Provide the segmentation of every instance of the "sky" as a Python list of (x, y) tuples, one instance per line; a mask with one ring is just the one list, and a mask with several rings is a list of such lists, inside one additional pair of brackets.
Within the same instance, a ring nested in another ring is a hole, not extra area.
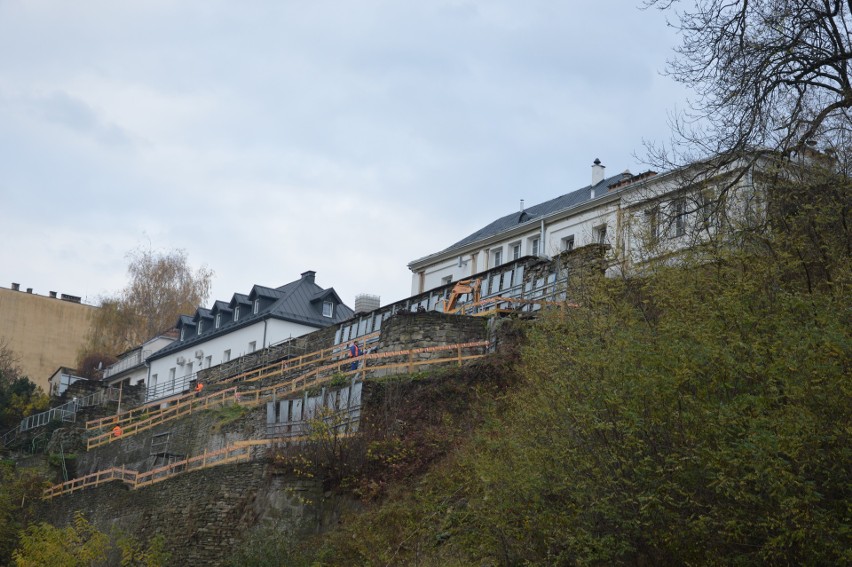
[(127, 253), (135, 249), (184, 250), (193, 268), (205, 265), (214, 271), (211, 299), (229, 300), (235, 292), (248, 293), (254, 284), (278, 287), (313, 269), (319, 286), (333, 287), (350, 307), (357, 293), (380, 294), (383, 305), (410, 295), (410, 261), (441, 250), (501, 216), (517, 210), (521, 199), (529, 206), (590, 184), (592, 162), (599, 157), (610, 174), (645, 171), (643, 142), (669, 139), (668, 114), (685, 104), (686, 93), (662, 72), (678, 41), (661, 14), (629, 1), (478, 0), (249, 0), (242, 2), (183, 0), (114, 1), (0, 0), (0, 288), (15, 282), (45, 296), (51, 291), (79, 296), (92, 305), (127, 285)]

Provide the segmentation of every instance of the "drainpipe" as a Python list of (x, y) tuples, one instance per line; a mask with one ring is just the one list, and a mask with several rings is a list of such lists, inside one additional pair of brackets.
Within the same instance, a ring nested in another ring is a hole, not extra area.
[(538, 256), (545, 256), (544, 251), (546, 231), (545, 226), (545, 222), (543, 217), (541, 221), (540, 235), (539, 252)]
[(268, 319), (264, 319), (264, 330), (263, 337), (262, 348), (266, 348), (267, 332)]

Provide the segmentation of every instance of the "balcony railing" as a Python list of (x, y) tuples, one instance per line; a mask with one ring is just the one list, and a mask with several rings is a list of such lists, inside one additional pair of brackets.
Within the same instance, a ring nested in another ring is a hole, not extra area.
[(152, 352), (147, 350), (145, 351), (137, 351), (130, 355), (118, 361), (104, 370), (104, 379), (111, 377), (131, 368), (141, 365), (144, 361)]

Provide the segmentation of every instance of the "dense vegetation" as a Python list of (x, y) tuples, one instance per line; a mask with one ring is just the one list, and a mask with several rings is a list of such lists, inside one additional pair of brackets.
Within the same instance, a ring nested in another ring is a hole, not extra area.
[(322, 565), (822, 565), (852, 563), (852, 534), (848, 512), (852, 471), (850, 423), (850, 249), (848, 181), (841, 177), (808, 198), (815, 186), (786, 187), (771, 199), (766, 226), (736, 236), (737, 246), (710, 246), (678, 261), (649, 267), (642, 278), (620, 280), (578, 275), (569, 293), (581, 307), (552, 313), (531, 326), (518, 368), (522, 381), (506, 395), (478, 405), (486, 420), (422, 475), (413, 474), (387, 488), (388, 497), (347, 518), (337, 530), (311, 541), (291, 564)]

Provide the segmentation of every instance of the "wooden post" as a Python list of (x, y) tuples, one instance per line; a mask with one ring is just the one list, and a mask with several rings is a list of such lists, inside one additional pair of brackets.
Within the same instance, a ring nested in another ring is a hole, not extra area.
[(411, 350), (409, 350), (408, 353), (408, 372), (409, 374), (413, 373), (413, 354)]
[(457, 358), (458, 366), (461, 366), (461, 357), (462, 349), (461, 344), (458, 344), (457, 349)]

